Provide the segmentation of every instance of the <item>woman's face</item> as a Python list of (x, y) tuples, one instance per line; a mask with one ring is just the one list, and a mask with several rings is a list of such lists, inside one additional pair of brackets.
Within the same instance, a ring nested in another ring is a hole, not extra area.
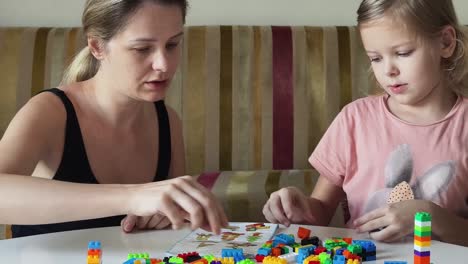
[(125, 28), (111, 39), (106, 45), (104, 57), (101, 61), (101, 70), (117, 90), (137, 100), (154, 101), (163, 99), (179, 64), (183, 34), (183, 20), (181, 8), (176, 5), (160, 5), (146, 1), (129, 20)]

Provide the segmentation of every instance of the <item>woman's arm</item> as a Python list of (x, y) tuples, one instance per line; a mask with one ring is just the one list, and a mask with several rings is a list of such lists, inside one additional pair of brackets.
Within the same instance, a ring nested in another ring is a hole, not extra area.
[[(59, 222), (116, 215), (126, 213), (125, 202), (122, 198), (127, 189), (125, 186), (109, 185), (97, 186), (93, 185), (68, 183), (30, 176), (38, 163), (53, 155), (53, 150), (58, 140), (63, 140), (66, 120), (66, 113), (62, 103), (53, 94), (43, 93), (32, 98), (14, 117), (0, 141), (0, 197), (0, 208), (4, 212), (0, 217), (0, 222), (6, 224), (33, 224)], [(47, 177), (43, 175), (38, 176)]]
[(103, 217), (114, 215), (131, 214), (138, 216), (149, 216), (159, 213), (168, 217), (174, 228), (183, 227), (184, 220), (188, 219), (194, 228), (205, 226), (218, 233), (221, 227), (227, 224), (227, 220), (221, 207), (212, 194), (189, 176), (164, 181), (145, 184), (129, 185), (95, 184), (82, 184), (65, 182), (29, 176), (34, 170), (38, 162), (50, 156), (53, 148), (50, 148), (65, 130), (66, 113), (58, 98), (53, 95), (44, 93), (34, 97), (21, 109), (11, 122), (0, 143), (0, 208), (3, 212), (0, 216), (0, 222), (4, 224), (39, 224), (60, 222)]
[(180, 176), (185, 175), (185, 151), (184, 140), (183, 135), (182, 124), (181, 120), (176, 112), (169, 106), (167, 106), (170, 124), (171, 134), (171, 142), (172, 150), (171, 163), (169, 173), (169, 177), (167, 178), (172, 178)]

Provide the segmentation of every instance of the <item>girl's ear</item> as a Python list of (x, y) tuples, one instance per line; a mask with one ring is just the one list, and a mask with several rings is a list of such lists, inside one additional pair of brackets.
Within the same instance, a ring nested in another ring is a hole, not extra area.
[(104, 57), (104, 45), (103, 45), (101, 40), (97, 38), (88, 36), (87, 39), (88, 46), (92, 55), (98, 60), (102, 60)]
[(442, 163), (438, 164), (433, 167), (423, 175), (421, 177), (417, 178), (413, 185), (412, 185), (415, 198), (420, 199), (436, 201), (440, 198), (440, 194), (446, 191), (450, 183), (454, 176), (455, 172), (455, 163), (452, 161)]
[(441, 31), (440, 39), (441, 55), (441, 56), (446, 59), (451, 57), (453, 54), (457, 44), (457, 38), (455, 29), (452, 26), (448, 25), (449, 26), (445, 26)]
[(397, 147), (393, 152), (391, 152), (387, 161), (385, 169), (385, 188), (392, 188), (403, 181), (410, 182), (412, 174), (413, 168), (413, 161), (411, 152), (409, 144), (402, 144)]

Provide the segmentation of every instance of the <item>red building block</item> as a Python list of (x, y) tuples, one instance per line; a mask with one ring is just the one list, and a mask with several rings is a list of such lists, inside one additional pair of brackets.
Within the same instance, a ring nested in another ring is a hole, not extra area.
[(297, 236), (301, 239), (305, 239), (310, 237), (311, 231), (311, 230), (306, 228), (300, 227), (299, 228), (297, 234)]

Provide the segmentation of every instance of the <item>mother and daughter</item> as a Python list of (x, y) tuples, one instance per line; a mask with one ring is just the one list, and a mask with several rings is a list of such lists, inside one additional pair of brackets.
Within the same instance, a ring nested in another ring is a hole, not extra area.
[[(174, 110), (164, 104), (163, 100), (179, 63), (187, 5), (187, 0), (87, 0), (82, 18), (88, 45), (79, 53), (67, 71), (60, 87), (46, 90), (32, 98), (14, 117), (0, 142), (0, 193), (9, 199), (0, 199), (0, 223), (11, 224), (14, 237), (86, 228), (120, 225), (125, 232), (140, 229), (180, 228), (188, 221), (193, 228), (201, 227), (218, 233), (228, 221), (222, 207), (213, 195), (190, 176), (183, 176), (185, 166), (181, 122)], [(462, 95), (467, 87), (466, 37), (459, 24), (451, 0), (363, 0), (357, 12), (358, 28), (376, 80), (383, 91), (381, 95), (359, 99), (344, 107), (332, 123), (309, 159), (310, 163), (321, 175), (310, 197), (292, 186), (273, 192), (262, 211), (268, 221), (288, 225), (293, 223), (327, 225), (341, 200), (346, 199), (349, 207), (348, 226), (362, 232), (370, 232), (372, 239), (389, 242), (397, 240), (413, 231), (414, 214), (420, 210), (432, 213), (432, 233), (442, 241), (468, 246), (468, 231), (458, 228), (468, 224), (468, 143), (468, 100)]]

